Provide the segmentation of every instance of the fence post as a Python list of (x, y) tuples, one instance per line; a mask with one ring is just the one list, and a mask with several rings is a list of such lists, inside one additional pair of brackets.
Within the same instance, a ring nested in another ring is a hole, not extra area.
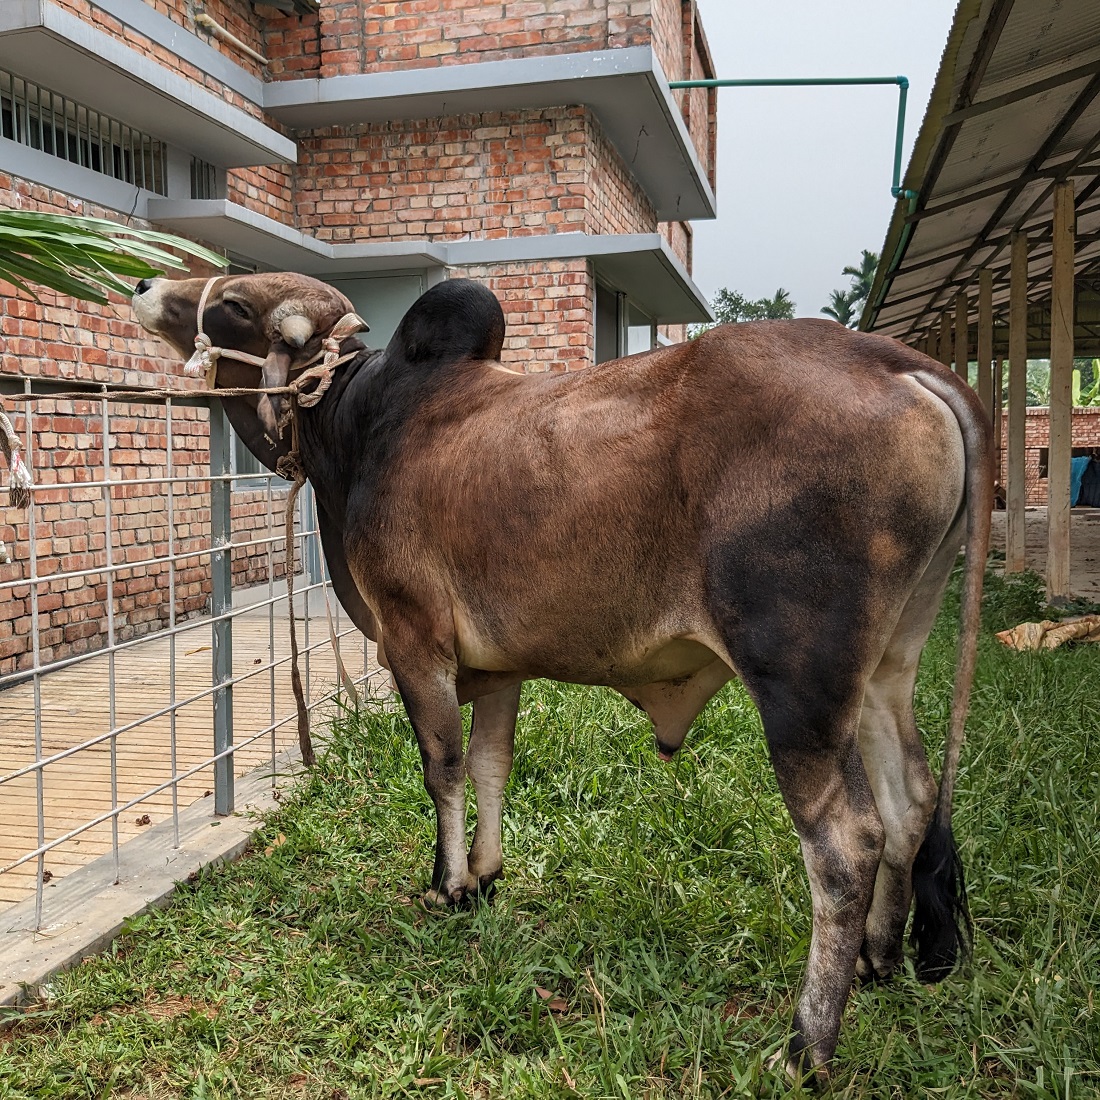
[(227, 478), (231, 471), (231, 435), (228, 422), (220, 401), (215, 400), (210, 407), (210, 462), (212, 613), (212, 679), (217, 689), (213, 694), (214, 753), (218, 758), (214, 765), (214, 813), (221, 816), (234, 813), (234, 756), (219, 756), (233, 745), (232, 650), (232, 618), (219, 618), (228, 614), (232, 606), (231, 506), (232, 484)]

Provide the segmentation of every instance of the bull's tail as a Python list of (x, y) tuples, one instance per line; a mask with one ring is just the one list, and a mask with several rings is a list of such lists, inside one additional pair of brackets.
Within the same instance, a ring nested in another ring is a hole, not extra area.
[(951, 827), (952, 802), (975, 668), (984, 572), (988, 551), (992, 504), (993, 477), (989, 422), (971, 388), (933, 370), (914, 371), (917, 381), (947, 404), (958, 422), (963, 438), (965, 458), (966, 550), (954, 692), (937, 804), (911, 872), (916, 906), (910, 940), (916, 952), (916, 972), (921, 981), (938, 982), (951, 972), (960, 954), (968, 953), (972, 926), (967, 903), (963, 869)]

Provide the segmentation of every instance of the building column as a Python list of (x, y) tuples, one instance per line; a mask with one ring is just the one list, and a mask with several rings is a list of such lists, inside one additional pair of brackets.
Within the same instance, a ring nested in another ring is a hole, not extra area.
[(1028, 241), (1026, 233), (1014, 232), (1011, 239), (1010, 297), (1009, 312), (1009, 350), (1008, 423), (1006, 477), (1006, 538), (1005, 573), (1022, 572), (1026, 567), (1025, 532), (1026, 480), (1025, 443), (1026, 435), (1027, 311)]
[(954, 370), (964, 381), (968, 381), (969, 345), (968, 341), (969, 331), (969, 300), (965, 289), (958, 292), (955, 299), (954, 316), (953, 320), (954, 330)]
[(939, 316), (937, 358), (945, 366), (950, 367), (952, 359), (952, 348), (951, 344), (952, 334), (948, 311), (943, 310)]
[(1048, 536), (1047, 597), (1051, 602), (1069, 597), (1070, 551), (1070, 500), (1072, 381), (1074, 346), (1074, 185), (1072, 179), (1056, 184), (1054, 192), (1051, 318), (1048, 490)]
[(991, 414), (993, 425), (993, 440), (995, 455), (995, 471), (996, 481), (1000, 481), (1002, 474), (1002, 461), (1004, 442), (1002, 433), (1003, 429), (1003, 374), (1004, 360), (1002, 356), (998, 356), (993, 360), (992, 383), (992, 403)]
[(991, 270), (984, 268), (979, 271), (979, 292), (977, 346), (977, 391), (987, 414), (992, 416), (993, 408), (992, 364), (993, 352), (993, 310), (992, 305), (993, 283), (993, 274)]

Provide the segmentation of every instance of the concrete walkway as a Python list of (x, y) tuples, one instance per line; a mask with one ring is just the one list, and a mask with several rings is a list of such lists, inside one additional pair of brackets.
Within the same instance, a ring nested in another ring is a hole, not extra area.
[[(1071, 554), (1070, 587), (1073, 594), (1100, 603), (1100, 509), (1074, 507), (1071, 511)], [(1027, 508), (1025, 515), (1025, 551), (1028, 568), (1044, 574), (1047, 556), (1047, 508)], [(1006, 512), (993, 512), (992, 539), (993, 549), (1004, 552)]]

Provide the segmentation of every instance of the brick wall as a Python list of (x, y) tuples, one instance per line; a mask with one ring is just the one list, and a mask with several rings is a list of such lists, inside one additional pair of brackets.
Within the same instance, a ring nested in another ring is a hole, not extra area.
[[(352, 73), (392, 71), (459, 63), (599, 49), (608, 47), (608, 7), (648, 7), (648, 3), (609, 4), (604, 0), (419, 0), (414, 4), (373, 3), (368, 0), (326, 0), (319, 13), (319, 75), (323, 77)], [(281, 66), (278, 76), (300, 75)], [(278, 39), (287, 32), (284, 27), (274, 32)], [(281, 40), (274, 43), (281, 54)]]
[[(1026, 410), (1025, 427), (1025, 468), (1026, 502), (1027, 507), (1046, 506), (1048, 499), (1048, 479), (1040, 476), (1040, 450), (1049, 446), (1049, 410), (1045, 407), (1031, 407)], [(1071, 447), (1076, 448), (1095, 448), (1100, 455), (1100, 408), (1073, 408), (1071, 423)], [(1008, 416), (1007, 411), (1002, 414), (1001, 484), (1005, 484), (1007, 480), (1007, 462)]]
[(320, 14), (316, 13), (304, 16), (282, 14), (277, 9), (266, 6), (259, 9), (263, 17), (263, 52), (269, 60), (268, 73), (273, 80), (315, 77), (320, 74), (322, 36), (320, 22)]
[[(164, 386), (183, 391), (199, 384), (182, 376), (182, 364), (130, 319), (128, 303), (115, 297), (108, 306), (74, 302), (42, 290), (37, 303), (0, 281), (0, 378), (96, 381), (118, 386)], [(163, 406), (110, 403), (112, 477), (127, 483), (112, 491), (112, 561), (134, 565), (117, 573), (113, 588), (117, 638), (123, 640), (166, 625), (168, 613), (167, 566), (141, 564), (167, 552), (167, 505), (163, 487), (152, 480), (165, 475), (167, 442)], [(39, 574), (101, 569), (106, 563), (106, 507), (102, 489), (85, 483), (102, 480), (102, 424), (100, 403), (47, 400), (33, 404), (33, 471), (37, 485), (36, 546)], [(102, 645), (106, 635), (106, 580), (102, 572), (44, 585), (39, 602), (41, 661), (55, 660)], [(174, 473), (196, 479), (194, 488), (176, 487), (174, 537), (176, 553), (195, 551), (209, 544), (208, 458), (209, 432), (207, 410), (178, 407), (174, 412)], [(0, 675), (24, 669), (33, 661), (28, 586), (0, 588)], [(0, 175), (0, 207), (111, 216), (107, 212), (24, 180)], [(29, 576), (29, 524), (25, 513), (5, 508), (0, 531), (14, 562), (0, 568), (0, 584)], [(208, 559), (201, 557), (180, 564), (176, 578), (177, 607), (181, 618), (204, 609), (210, 592)], [(265, 537), (269, 523), (266, 493), (234, 492), (234, 541)], [(264, 546), (235, 550), (232, 563), (237, 584), (267, 580), (267, 550)], [(5, 406), (25, 439), (24, 404), (9, 400)], [(282, 492), (275, 494), (275, 529), (281, 530)]]
[(297, 185), (297, 208), (300, 228), (322, 239), (336, 241), (415, 238), (446, 239), (521, 236), (586, 228), (589, 123), (582, 107), (458, 116), (436, 120), (383, 123), (303, 135)]
[(465, 268), (451, 274), (481, 280), (500, 298), (506, 321), (506, 337), (501, 359), (504, 364), (529, 373), (575, 370), (585, 367), (594, 361), (594, 320), (593, 309), (595, 285), (586, 260), (572, 260), (541, 263)]
[(319, 131), (303, 136), (296, 192), (299, 227), (325, 240), (359, 241), (408, 237), (442, 239), (515, 237), (557, 232), (630, 233), (657, 231), (656, 213), (593, 116), (581, 106), (460, 116), (439, 120), (388, 123)]
[(289, 226), (296, 226), (294, 165), (273, 165), (253, 168), (228, 170), (226, 174), (226, 198), (231, 201)]
[(658, 227), (656, 212), (642, 190), (638, 187), (625, 163), (613, 145), (607, 140), (597, 118), (589, 113), (587, 117), (587, 150), (588, 178), (585, 192), (588, 206), (586, 227), (589, 232), (615, 234), (655, 232)]

